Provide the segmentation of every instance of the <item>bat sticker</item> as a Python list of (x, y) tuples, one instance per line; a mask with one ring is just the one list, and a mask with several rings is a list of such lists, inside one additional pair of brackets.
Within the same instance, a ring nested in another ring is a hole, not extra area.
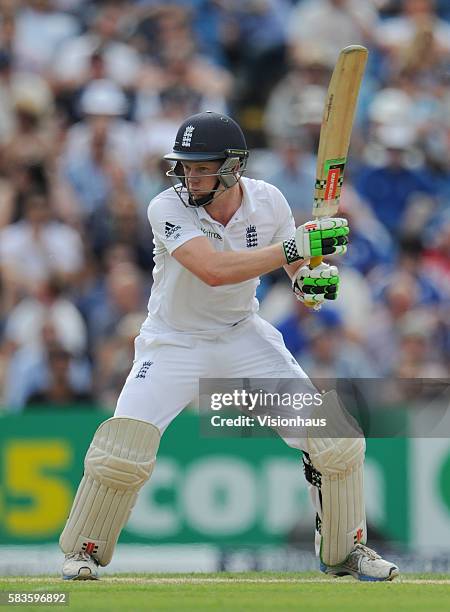
[(344, 173), (346, 162), (346, 158), (341, 158), (339, 159), (326, 160), (324, 166), (326, 178), (321, 180), (317, 179), (315, 186), (316, 192), (325, 192), (316, 194), (317, 201), (325, 201), (334, 200), (339, 197), (341, 188), (343, 183)]
[(327, 177), (324, 198), (325, 201), (330, 200), (334, 200), (338, 198), (340, 194), (341, 187), (343, 183), (343, 178), (346, 160), (345, 158), (341, 160), (327, 160), (325, 163), (326, 175)]

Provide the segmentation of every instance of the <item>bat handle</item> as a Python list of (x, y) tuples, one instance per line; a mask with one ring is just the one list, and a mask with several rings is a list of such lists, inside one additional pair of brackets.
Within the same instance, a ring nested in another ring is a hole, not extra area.
[(315, 256), (317, 257), (312, 257), (310, 260), (309, 267), (312, 269), (316, 268), (318, 266), (322, 263), (323, 259), (323, 257), (321, 256)]
[[(316, 257), (311, 257), (309, 265), (310, 269), (313, 269), (317, 267), (321, 264), (323, 260), (323, 256), (314, 256)], [(316, 215), (315, 219), (318, 223), (319, 219)]]

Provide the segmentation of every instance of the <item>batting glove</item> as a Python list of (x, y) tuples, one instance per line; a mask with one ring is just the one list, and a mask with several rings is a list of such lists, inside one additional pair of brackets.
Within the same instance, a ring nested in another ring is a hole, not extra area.
[(322, 262), (320, 265), (312, 269), (307, 265), (299, 268), (292, 280), (292, 288), (298, 300), (310, 306), (314, 306), (318, 309), (325, 300), (335, 300), (337, 296), (339, 284), (339, 273), (337, 267)]
[(343, 218), (336, 218), (325, 218), (314, 221), (310, 221), (297, 228), (293, 238), (283, 242), (284, 253), (288, 264), (292, 263), (300, 259), (304, 259), (312, 257), (339, 254), (345, 254), (347, 247), (349, 230), (347, 220)]

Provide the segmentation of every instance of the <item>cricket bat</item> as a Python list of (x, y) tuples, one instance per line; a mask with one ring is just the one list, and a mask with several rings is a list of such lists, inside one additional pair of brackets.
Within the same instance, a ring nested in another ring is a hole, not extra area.
[[(321, 126), (316, 172), (314, 199), (312, 214), (315, 219), (336, 214), (338, 210), (344, 174), (356, 105), (369, 51), (365, 47), (358, 45), (350, 45), (341, 50), (330, 81)], [(317, 266), (322, 262), (323, 257), (312, 257), (310, 264), (311, 269)]]

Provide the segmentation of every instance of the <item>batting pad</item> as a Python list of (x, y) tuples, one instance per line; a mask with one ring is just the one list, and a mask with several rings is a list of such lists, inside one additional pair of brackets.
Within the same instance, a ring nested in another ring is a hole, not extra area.
[(121, 531), (128, 519), (140, 489), (152, 473), (160, 440), (160, 433), (157, 427), (147, 422), (130, 418), (117, 417), (109, 419), (100, 425), (96, 432), (86, 455), (84, 466), (85, 470), (76, 495), (69, 517), (60, 538), (60, 546), (64, 553), (87, 552), (103, 566), (107, 565), (111, 560), (115, 546)]
[(322, 412), (327, 416), (327, 434), (331, 437), (317, 438), (307, 438), (307, 450), (314, 474), (312, 483), (319, 488), (321, 503), (320, 530), (321, 534), (320, 555), (322, 561), (329, 566), (338, 565), (344, 561), (357, 543), (366, 544), (367, 534), (364, 498), (363, 467), (365, 452), (365, 440), (357, 424), (341, 406), (336, 393), (332, 391), (323, 396)]

